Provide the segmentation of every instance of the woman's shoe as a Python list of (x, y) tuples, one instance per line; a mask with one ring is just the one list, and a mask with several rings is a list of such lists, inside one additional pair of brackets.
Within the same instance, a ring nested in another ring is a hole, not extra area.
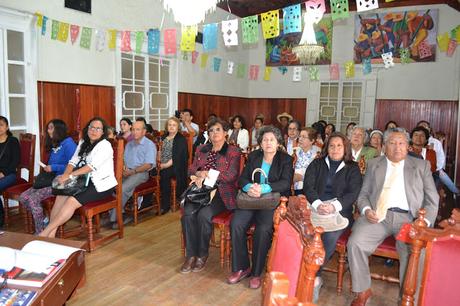
[(191, 272), (194, 267), (195, 267), (196, 257), (194, 256), (187, 258), (186, 259), (183, 264), (180, 270), (180, 274), (181, 273), (185, 274)]
[(249, 276), (251, 271), (251, 268), (249, 268), (245, 270), (240, 270), (232, 273), (227, 279), (227, 283), (231, 284), (235, 284), (239, 282), (243, 279)]
[(249, 281), (249, 288), (253, 289), (257, 289), (260, 288), (261, 284), (261, 277), (252, 277)]

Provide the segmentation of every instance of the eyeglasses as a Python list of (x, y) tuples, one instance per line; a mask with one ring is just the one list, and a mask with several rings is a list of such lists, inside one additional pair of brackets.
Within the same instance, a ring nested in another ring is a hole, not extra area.
[(103, 130), (103, 128), (99, 127), (95, 127), (91, 125), (89, 126), (89, 130), (97, 132), (102, 132)]
[(223, 129), (219, 127), (215, 127), (217, 128), (212, 128), (208, 130), (208, 133), (220, 132), (224, 130)]
[(310, 139), (309, 136), (301, 135), (300, 134), (299, 138), (306, 139)]
[(288, 128), (288, 130), (297, 130), (297, 128), (295, 127), (293, 128)]

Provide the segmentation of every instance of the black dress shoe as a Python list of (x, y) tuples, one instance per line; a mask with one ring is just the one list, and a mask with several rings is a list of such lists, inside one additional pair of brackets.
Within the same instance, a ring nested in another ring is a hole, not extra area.
[(205, 257), (199, 257), (197, 258), (194, 266), (192, 270), (194, 272), (199, 272), (203, 270), (205, 266), (208, 256), (203, 256)]
[(195, 267), (196, 257), (192, 256), (193, 257), (186, 258), (186, 259), (183, 264), (180, 270), (180, 274), (181, 273), (185, 274), (191, 272), (194, 267)]

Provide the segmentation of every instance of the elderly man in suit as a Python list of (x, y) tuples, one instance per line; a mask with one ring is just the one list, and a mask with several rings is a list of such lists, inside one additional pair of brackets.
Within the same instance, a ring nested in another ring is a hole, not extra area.
[[(371, 280), (368, 261), (368, 257), (372, 254), (381, 242), (390, 235), (396, 235), (403, 224), (412, 222), (417, 216), (419, 208), (424, 208), (426, 212), (426, 222), (432, 226), (437, 215), (439, 197), (432, 177), (429, 162), (412, 157), (408, 155), (409, 137), (408, 133), (402, 128), (395, 128), (385, 132), (384, 139), (386, 156), (378, 157), (369, 161), (360, 194), (357, 201), (357, 205), (361, 215), (354, 225), (347, 246), (352, 282), (352, 290), (358, 294), (353, 301), (351, 306), (365, 305), (371, 294)], [(410, 250), (410, 246), (397, 240), (396, 246), (400, 260), (400, 284), (403, 284), (404, 277)]]

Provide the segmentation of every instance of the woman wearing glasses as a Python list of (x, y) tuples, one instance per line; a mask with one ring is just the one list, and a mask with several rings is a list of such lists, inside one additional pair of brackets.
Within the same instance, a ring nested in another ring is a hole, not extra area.
[(89, 175), (89, 182), (87, 188), (82, 192), (74, 196), (57, 196), (52, 210), (50, 216), (50, 224), (38, 235), (46, 237), (55, 237), (56, 231), (58, 227), (68, 221), (73, 215), (75, 210), (89, 202), (101, 200), (110, 196), (113, 192), (113, 188), (118, 184), (114, 173), (113, 150), (109, 141), (107, 141), (107, 126), (104, 120), (98, 116), (90, 120), (82, 131), (83, 139), (81, 139), (75, 152), (62, 175), (58, 177), (59, 183), (61, 184), (80, 175)]
[(180, 270), (181, 273), (198, 272), (204, 269), (208, 256), (209, 243), (212, 232), (212, 218), (226, 209), (232, 210), (236, 207), (237, 182), (239, 173), (240, 155), (239, 149), (235, 146), (228, 145), (226, 139), (228, 128), (228, 124), (224, 121), (218, 118), (213, 118), (208, 123), (208, 133), (211, 143), (202, 145), (197, 148), (193, 162), (189, 169), (190, 180), (200, 187), (201, 187), (211, 168), (220, 172), (217, 178), (217, 191), (212, 199), (211, 204), (196, 211), (194, 206), (185, 204), (184, 209), (184, 213), (181, 219), (186, 248), (186, 258)]

